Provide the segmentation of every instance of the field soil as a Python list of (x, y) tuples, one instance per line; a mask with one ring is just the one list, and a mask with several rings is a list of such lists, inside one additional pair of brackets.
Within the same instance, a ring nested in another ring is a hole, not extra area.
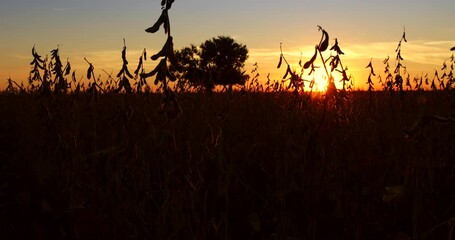
[(0, 94), (0, 239), (398, 239), (451, 239), (455, 224), (455, 92), (440, 92), (406, 92), (402, 95), (388, 92), (351, 92), (344, 98), (324, 100), (319, 96), (296, 95), (289, 93), (249, 93), (177, 94), (177, 105), (163, 107), (161, 94), (106, 94), (95, 97), (86, 94), (45, 97), (29, 94)]

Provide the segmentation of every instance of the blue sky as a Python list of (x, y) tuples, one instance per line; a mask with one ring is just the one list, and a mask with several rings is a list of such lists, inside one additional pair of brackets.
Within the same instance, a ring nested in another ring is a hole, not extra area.
[[(297, 64), (301, 51), (305, 58), (313, 53), (314, 46), (319, 40), (320, 36), (316, 26), (321, 24), (329, 33), (331, 38), (338, 38), (342, 49), (347, 53), (344, 59), (362, 88), (368, 70), (364, 68), (372, 57), (376, 68), (382, 69), (381, 61), (389, 55), (393, 55), (397, 43), (405, 25), (409, 42), (403, 46), (403, 56), (411, 73), (417, 75), (426, 72), (432, 73), (452, 53), (447, 50), (455, 45), (455, 29), (453, 25), (453, 14), (455, 10), (455, 1), (443, 0), (429, 1), (415, 0), (353, 1), (306, 1), (284, 0), (280, 1), (264, 0), (176, 0), (170, 13), (176, 49), (192, 44), (198, 44), (217, 35), (227, 35), (246, 45), (251, 52), (247, 67), (258, 61), (262, 77), (271, 72), (273, 78), (280, 79), (283, 70), (274, 69), (279, 56), (279, 44), (283, 43), (286, 55), (291, 62)], [(158, 50), (165, 40), (162, 32), (155, 34), (144, 33), (144, 29), (152, 25), (160, 13), (160, 0), (1, 0), (0, 5), (0, 89), (9, 76), (19, 81), (27, 79), (29, 68), (28, 63), (31, 59), (30, 49), (36, 44), (37, 51), (44, 55), (59, 45), (61, 50), (63, 59), (68, 58), (81, 75), (86, 69), (84, 57), (90, 58), (101, 75), (101, 69), (108, 71), (117, 71), (121, 66), (120, 52), (123, 46), (123, 38), (127, 39), (128, 57), (133, 66), (143, 48), (147, 48), (151, 53)], [(148, 67), (152, 67), (153, 63), (149, 60)]]

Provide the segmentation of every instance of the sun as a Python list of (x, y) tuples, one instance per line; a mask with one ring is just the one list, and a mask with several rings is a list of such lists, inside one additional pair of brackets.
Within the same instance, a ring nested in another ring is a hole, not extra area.
[(308, 76), (305, 79), (305, 90), (317, 92), (326, 92), (327, 90), (328, 82), (326, 74), (323, 73), (323, 72), (316, 70), (316, 72), (314, 75)]
[(326, 77), (321, 77), (323, 76), (313, 79), (315, 80), (314, 87), (314, 91), (325, 92), (327, 91), (327, 87), (328, 83)]

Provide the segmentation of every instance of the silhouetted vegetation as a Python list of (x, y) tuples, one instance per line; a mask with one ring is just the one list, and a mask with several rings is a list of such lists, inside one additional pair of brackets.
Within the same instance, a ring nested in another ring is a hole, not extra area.
[(374, 91), (370, 102), (366, 93), (352, 92), (351, 103), (340, 106), (328, 104), (323, 122), (324, 100), (315, 96), (311, 99), (286, 92), (217, 94), (182, 93), (177, 96), (182, 110), (181, 116), (173, 121), (173, 126), (159, 111), (162, 100), (161, 94), (100, 94), (96, 101), (90, 101), (92, 95), (87, 93), (55, 96), (53, 100), (28, 94), (0, 94), (0, 149), (1, 161), (0, 215), (1, 225), (0, 234), (4, 239), (59, 238), (82, 239), (93, 237), (100, 239), (262, 239), (279, 238), (318, 239), (386, 239), (394, 236), (448, 238), (453, 225), (454, 161), (453, 120), (454, 93), (438, 91), (409, 94), (399, 101), (387, 93)]
[[(325, 72), (327, 80), (326, 93), (327, 97), (337, 97), (338, 92), (334, 82), (335, 78), (334, 74), (337, 73), (341, 76), (339, 81), (343, 83), (342, 91), (342, 97), (344, 97), (347, 89), (351, 91), (352, 81), (347, 72), (348, 68), (344, 66), (339, 55), (344, 55), (344, 52), (342, 51), (336, 38), (334, 44), (330, 49), (331, 53), (328, 58), (323, 57), (323, 53), (328, 50), (329, 44), (329, 35), (327, 31), (320, 26), (318, 26), (318, 30), (322, 33), (320, 41), (315, 47), (313, 56), (306, 62), (302, 66), (302, 60), (298, 61), (301, 68), (299, 75), (296, 70), (292, 70), (290, 65), (283, 54), (282, 46), (280, 45), (281, 54), (277, 68), (281, 67), (283, 60), (287, 65), (287, 69), (283, 79), (285, 81), (289, 80), (289, 84), (288, 89), (293, 88), (296, 93), (304, 91), (305, 82), (309, 82), (311, 91), (313, 90), (314, 82), (314, 74), (319, 66), (316, 65), (317, 58), (319, 57)], [(302, 78), (303, 74), (306, 69), (311, 69), (307, 76), (313, 75), (313, 80), (306, 80)], [(349, 81), (350, 85), (346, 86)], [(288, 75), (291, 78), (287, 79)]]
[(179, 75), (179, 80), (182, 85), (188, 84), (192, 87), (204, 86), (206, 90), (212, 90), (217, 85), (229, 85), (231, 89), (233, 85), (237, 84), (244, 85), (249, 77), (245, 73), (244, 66), (248, 56), (248, 51), (246, 46), (238, 43), (230, 37), (224, 36), (220, 36), (206, 41), (199, 46), (192, 45), (184, 48), (176, 52), (176, 57), (178, 64), (175, 70)]
[[(353, 81), (341, 59), (344, 54), (336, 37), (330, 49), (329, 33), (318, 25), (322, 38), (315, 47), (313, 56), (304, 63), (300, 58), (299, 69), (292, 69), (280, 45), (281, 53), (277, 67), (287, 66), (283, 79), (274, 80), (268, 75), (265, 84), (260, 81), (259, 65), (255, 63), (249, 77), (243, 68), (249, 52), (246, 47), (225, 36), (210, 39), (198, 46), (193, 45), (174, 52), (169, 15), (173, 0), (163, 0), (160, 18), (146, 32), (155, 33), (163, 28), (167, 39), (162, 49), (150, 57), (159, 64), (151, 71), (146, 71), (147, 50), (142, 50), (134, 75), (129, 72), (125, 39), (121, 55), (123, 64), (117, 76), (100, 69), (87, 59), (87, 73), (78, 79), (68, 60), (64, 67), (58, 49), (51, 50), (51, 58), (43, 58), (33, 46), (30, 76), (27, 86), (7, 78), (8, 87), (0, 93), (0, 209), (0, 238), (7, 239), (347, 239), (452, 239), (455, 223), (455, 158), (455, 92), (451, 91), (453, 84), (454, 57), (447, 58), (430, 83), (429, 75), (415, 76), (413, 87), (405, 66), (401, 46), (407, 40), (404, 32), (398, 45), (394, 65), (388, 57), (384, 62), (385, 81), (375, 70), (371, 59), (369, 65), (368, 92), (352, 91)], [(314, 92), (315, 70), (323, 67), (328, 83), (327, 92)], [(240, 85), (235, 91), (201, 94), (201, 89), (214, 90), (214, 85)], [(374, 91), (374, 75), (383, 86), (383, 91)], [(156, 88), (151, 87), (146, 80), (153, 77)], [(335, 87), (335, 81), (343, 82), (342, 90)], [(104, 81), (99, 72), (103, 71), (109, 77)], [(398, 99), (394, 94), (397, 90), (401, 93)]]

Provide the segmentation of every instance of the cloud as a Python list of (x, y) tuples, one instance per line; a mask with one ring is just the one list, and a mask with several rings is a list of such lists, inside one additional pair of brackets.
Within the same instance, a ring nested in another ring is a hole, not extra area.
[[(451, 42), (447, 41), (430, 42), (430, 41), (419, 40), (405, 43), (402, 43), (402, 55), (405, 61), (413, 62), (421, 64), (438, 64), (446, 59), (451, 54), (449, 50)], [(398, 42), (372, 42), (365, 44), (357, 44), (347, 45), (345, 48), (346, 58), (351, 59), (380, 58), (387, 58), (389, 55), (392, 59), (397, 53), (395, 52)]]
[(67, 11), (72, 9), (70, 8), (54, 8), (50, 10), (54, 11)]
[[(384, 67), (383, 60), (390, 56), (392, 66), (395, 62), (396, 50), (398, 43), (397, 41), (388, 41), (386, 42), (348, 43), (339, 45), (346, 55), (341, 56), (344, 66), (349, 66), (349, 73), (353, 75), (356, 80), (358, 87), (365, 88), (365, 84), (369, 71), (365, 67), (372, 58), (376, 72), (382, 73)], [(437, 41), (415, 40), (402, 43), (402, 52), (401, 54), (404, 59), (404, 63), (412, 77), (418, 76), (427, 73), (433, 73), (435, 68), (437, 69), (441, 67), (443, 62), (453, 54), (449, 49), (455, 45), (455, 41)], [(280, 78), (283, 73), (284, 69), (276, 69), (280, 54), (280, 50), (278, 46), (277, 48), (252, 48), (249, 53), (250, 57), (249, 62), (258, 62), (262, 72), (271, 73), (273, 78)], [(303, 63), (314, 54), (314, 45), (287, 46), (283, 45), (283, 52), (287, 60), (291, 64), (291, 68), (298, 68), (298, 64), (301, 54)], [(330, 50), (324, 53), (325, 58), (330, 55)], [(317, 63), (320, 65), (320, 61), (318, 57)]]

